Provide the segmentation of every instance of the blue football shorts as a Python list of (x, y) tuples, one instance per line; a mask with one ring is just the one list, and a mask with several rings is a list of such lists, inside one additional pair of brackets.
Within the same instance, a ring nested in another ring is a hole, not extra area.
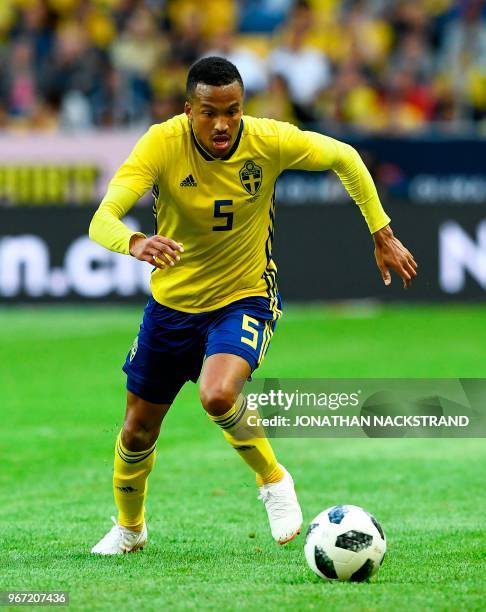
[[(205, 358), (217, 353), (227, 353), (240, 356), (248, 362), (252, 372), (258, 367), (267, 352), (276, 323), (269, 298), (261, 297), (244, 298), (214, 311), (192, 314), (172, 309), (159, 303), (151, 296), (145, 309), (142, 323), (126, 359), (123, 370), (127, 375), (127, 389), (141, 398), (154, 403), (171, 403), (187, 380), (197, 382)], [(277, 310), (281, 312), (281, 299), (278, 295)]]

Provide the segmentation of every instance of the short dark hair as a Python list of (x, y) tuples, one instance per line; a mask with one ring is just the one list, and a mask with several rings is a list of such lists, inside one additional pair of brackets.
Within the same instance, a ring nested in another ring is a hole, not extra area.
[(212, 56), (200, 59), (191, 66), (188, 73), (186, 85), (186, 96), (188, 100), (194, 97), (194, 93), (196, 88), (199, 83), (215, 86), (221, 86), (228, 85), (236, 81), (239, 83), (244, 92), (244, 87), (241, 75), (235, 65), (224, 58)]

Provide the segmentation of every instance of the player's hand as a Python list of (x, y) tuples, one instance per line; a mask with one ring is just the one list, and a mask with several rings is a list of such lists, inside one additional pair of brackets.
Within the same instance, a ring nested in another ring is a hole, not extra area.
[(391, 285), (391, 279), (390, 268), (396, 272), (402, 279), (404, 288), (408, 288), (417, 274), (417, 264), (413, 256), (393, 234), (391, 227), (388, 225), (373, 234), (375, 246), (375, 256), (378, 267), (380, 269), (385, 285)]
[(184, 252), (183, 244), (166, 237), (157, 235), (148, 238), (135, 234), (130, 238), (129, 249), (130, 254), (139, 260), (148, 262), (152, 265), (160, 269), (173, 266), (180, 261), (180, 253)]

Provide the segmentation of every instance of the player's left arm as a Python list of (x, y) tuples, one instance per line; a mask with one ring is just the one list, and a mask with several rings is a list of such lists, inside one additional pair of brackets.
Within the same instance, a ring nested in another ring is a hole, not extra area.
[(318, 171), (331, 169), (337, 174), (349, 194), (359, 207), (364, 217), (374, 241), (376, 262), (386, 285), (391, 283), (390, 268), (402, 278), (405, 288), (409, 287), (417, 272), (417, 264), (412, 254), (394, 235), (390, 225), (390, 218), (383, 209), (373, 179), (357, 151), (352, 146), (329, 137), (313, 132), (299, 130), (296, 126), (277, 122), (279, 132), (280, 170), (295, 169)]
[(408, 288), (417, 274), (417, 264), (413, 256), (410, 252), (394, 234), (390, 225), (390, 219), (382, 207), (374, 182), (366, 166), (358, 153), (352, 146), (329, 138), (330, 143), (329, 150), (329, 166), (338, 176), (349, 194), (358, 205), (364, 217), (374, 241), (374, 252), (377, 265), (381, 273), (385, 285), (391, 285), (391, 278), (390, 269), (394, 270), (403, 280), (404, 288)]

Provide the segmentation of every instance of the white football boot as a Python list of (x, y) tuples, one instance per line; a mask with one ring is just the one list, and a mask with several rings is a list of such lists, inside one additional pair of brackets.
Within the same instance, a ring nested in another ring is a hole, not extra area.
[(118, 524), (115, 517), (111, 517), (114, 525), (110, 531), (91, 549), (91, 553), (103, 555), (112, 555), (128, 553), (143, 549), (147, 541), (147, 529), (145, 521), (141, 532), (135, 532)]
[(280, 544), (285, 544), (291, 541), (300, 533), (303, 519), (301, 509), (295, 491), (292, 477), (284, 467), (280, 465), (284, 472), (284, 476), (282, 480), (276, 483), (266, 484), (259, 488), (260, 494), (258, 498), (263, 500), (267, 513), (273, 538)]

